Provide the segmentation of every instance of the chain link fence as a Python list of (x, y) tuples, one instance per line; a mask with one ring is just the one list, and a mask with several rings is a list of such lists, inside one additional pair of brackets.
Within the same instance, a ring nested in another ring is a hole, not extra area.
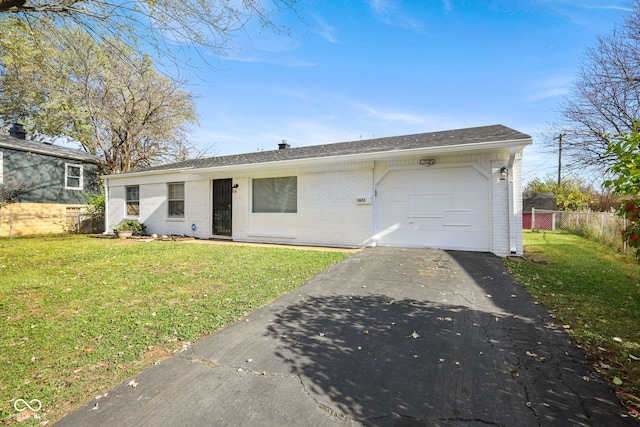
[(102, 233), (104, 230), (104, 217), (100, 214), (81, 212), (76, 213), (62, 214), (31, 214), (27, 213), (13, 214), (4, 214), (0, 213), (0, 237), (5, 238), (10, 238), (22, 236), (30, 236), (71, 233), (76, 234), (87, 234)]
[[(545, 210), (532, 208), (531, 213), (530, 220), (522, 221), (526, 228), (533, 230), (560, 230), (583, 236), (590, 239), (601, 241), (622, 252), (627, 252), (627, 246), (622, 239), (622, 232), (627, 226), (627, 220), (613, 213), (605, 212), (578, 212)], [(526, 227), (529, 223), (531, 227)]]

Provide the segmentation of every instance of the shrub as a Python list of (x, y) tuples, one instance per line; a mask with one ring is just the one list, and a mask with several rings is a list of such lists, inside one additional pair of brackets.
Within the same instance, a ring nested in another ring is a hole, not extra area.
[(141, 235), (145, 233), (146, 229), (145, 225), (137, 221), (130, 220), (128, 221), (122, 222), (117, 226), (113, 229), (117, 232), (120, 231), (132, 231), (134, 235)]

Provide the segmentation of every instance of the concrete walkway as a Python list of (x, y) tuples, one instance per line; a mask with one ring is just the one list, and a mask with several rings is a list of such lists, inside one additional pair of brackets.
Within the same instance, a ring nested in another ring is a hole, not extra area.
[(362, 425), (385, 426), (640, 426), (636, 420), (627, 416), (611, 389), (602, 381), (562, 329), (554, 325), (547, 313), (507, 274), (500, 259), (490, 254), (399, 248), (370, 248), (355, 254), (307, 282), (302, 287), (195, 345), (124, 382), (103, 398), (94, 400), (57, 422), (56, 426), (341, 426)]

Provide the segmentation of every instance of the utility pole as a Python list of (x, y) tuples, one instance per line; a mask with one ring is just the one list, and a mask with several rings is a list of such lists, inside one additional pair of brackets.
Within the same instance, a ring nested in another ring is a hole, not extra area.
[(561, 172), (562, 152), (562, 138), (567, 134), (560, 133), (558, 136), (553, 138), (554, 140), (558, 139), (559, 140), (558, 159), (558, 168), (557, 181), (557, 185), (560, 186), (561, 182)]

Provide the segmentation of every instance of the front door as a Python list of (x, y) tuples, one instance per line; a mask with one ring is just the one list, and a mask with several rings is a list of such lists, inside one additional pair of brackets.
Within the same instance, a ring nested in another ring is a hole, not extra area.
[(219, 179), (212, 181), (213, 193), (213, 220), (212, 229), (214, 235), (231, 236), (232, 234), (232, 179)]

